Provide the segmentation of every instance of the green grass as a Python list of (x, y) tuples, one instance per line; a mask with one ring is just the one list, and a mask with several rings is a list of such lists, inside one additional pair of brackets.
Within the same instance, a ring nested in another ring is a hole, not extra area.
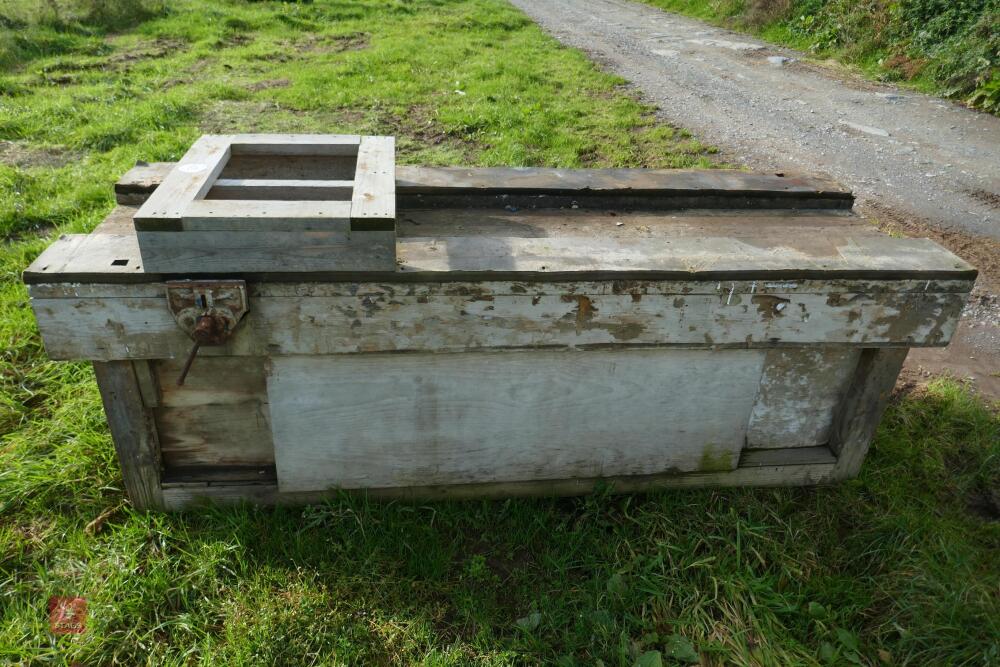
[(878, 80), (899, 82), (922, 91), (955, 98), (992, 113), (1000, 114), (1000, 0), (800, 0), (640, 0), (649, 4), (733, 28), (752, 32), (770, 41), (852, 65), (868, 76)]
[[(500, 0), (364, 2), (61, 3), (57, 15), (31, 13), (38, 3), (2, 3), (0, 95), (0, 231), (6, 237), (0, 257), (0, 388), (0, 663), (57, 664), (603, 664), (825, 664), (988, 664), (1000, 661), (1000, 524), (995, 517), (1000, 475), (1000, 419), (962, 386), (946, 381), (905, 397), (891, 409), (859, 481), (828, 489), (694, 491), (628, 496), (435, 504), (373, 503), (354, 497), (297, 509), (207, 509), (172, 515), (136, 513), (125, 498), (93, 376), (87, 364), (47, 362), (18, 273), (59, 233), (89, 231), (112, 207), (111, 184), (136, 160), (174, 160), (201, 131), (395, 132), (403, 162), (583, 166), (706, 166), (711, 152), (681, 131), (662, 125), (614, 78), (601, 73), (578, 52), (564, 50)], [(50, 595), (84, 595), (90, 604), (88, 632), (80, 636), (51, 636), (45, 605)]]

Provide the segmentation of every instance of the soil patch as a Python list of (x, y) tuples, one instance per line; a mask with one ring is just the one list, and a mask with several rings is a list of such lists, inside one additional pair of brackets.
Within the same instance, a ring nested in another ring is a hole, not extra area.
[(290, 48), (301, 53), (329, 53), (365, 49), (369, 43), (370, 36), (365, 33), (352, 33), (345, 35), (313, 35), (305, 39), (285, 44)]
[(17, 142), (7, 141), (0, 141), (0, 163), (20, 168), (41, 167), (58, 168), (78, 159), (78, 155), (68, 150), (54, 147), (40, 148), (27, 146)]
[(248, 86), (248, 90), (255, 92), (268, 89), (289, 87), (291, 85), (291, 81), (285, 77), (281, 79), (276, 79), (257, 82)]

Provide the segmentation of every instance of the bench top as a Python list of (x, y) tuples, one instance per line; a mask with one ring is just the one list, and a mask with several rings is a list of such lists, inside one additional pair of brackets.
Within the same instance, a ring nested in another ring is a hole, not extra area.
[[(229, 276), (268, 281), (372, 281), (531, 280), (700, 279), (850, 278), (867, 279), (975, 279), (975, 268), (929, 239), (894, 238), (882, 234), (851, 210), (851, 192), (826, 179), (722, 170), (598, 170), (478, 168), (397, 167), (396, 268), (394, 272), (308, 272), (293, 250), (276, 250), (275, 264), (288, 270)], [(62, 235), (23, 272), (26, 283), (151, 283), (175, 277), (223, 277), (216, 273), (167, 275), (144, 272), (131, 216), (171, 169), (169, 162), (136, 166), (115, 185), (119, 206), (90, 235)]]

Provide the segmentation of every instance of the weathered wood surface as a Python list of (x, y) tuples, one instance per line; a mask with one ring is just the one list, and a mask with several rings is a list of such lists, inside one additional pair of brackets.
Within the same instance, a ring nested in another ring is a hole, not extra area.
[(517, 192), (537, 194), (554, 194), (566, 192), (591, 192), (599, 194), (627, 190), (637, 194), (667, 192), (704, 194), (757, 193), (831, 197), (852, 200), (851, 191), (832, 180), (811, 176), (766, 174), (724, 169), (576, 169), (525, 167), (399, 167), (399, 189), (406, 194), (451, 194), (473, 190), (488, 193)]
[(627, 208), (659, 210), (730, 208), (735, 209), (851, 209), (853, 194), (831, 181), (807, 177), (786, 177), (773, 174), (752, 174), (730, 170), (671, 170), (504, 168), (414, 167), (401, 173), (397, 187), (401, 208), (445, 207), (450, 208), (487, 207), (504, 209), (511, 207), (538, 208), (569, 207), (586, 209)]
[(838, 479), (856, 477), (889, 401), (898, 376), (908, 352), (907, 348), (897, 349), (868, 349), (863, 351), (844, 400), (840, 404), (830, 435), (829, 448), (838, 456), (834, 476)]
[[(301, 267), (304, 271), (354, 273), (380, 268), (383, 272), (392, 271), (396, 265), (394, 233), (384, 231), (303, 231), (297, 232), (267, 231), (238, 231), (139, 232), (139, 241), (142, 246), (141, 257), (125, 259), (98, 254), (102, 249), (112, 255), (120, 254), (102, 244), (91, 244), (82, 251), (94, 250), (88, 261), (97, 262), (105, 260), (113, 267), (136, 267), (132, 274), (124, 271), (122, 275), (132, 275), (148, 266), (160, 270), (159, 275), (193, 275), (244, 274), (247, 270), (263, 273), (282, 272), (293, 266)], [(275, 220), (274, 228), (279, 229), (286, 226), (283, 220)], [(289, 222), (289, 224), (309, 227), (309, 223)], [(341, 222), (344, 228), (349, 224), (346, 219)]]
[(759, 449), (744, 449), (740, 455), (739, 468), (825, 464), (832, 464), (836, 463), (836, 457), (826, 445), (821, 446)]
[[(189, 477), (197, 470), (219, 471), (221, 466), (248, 468), (274, 466), (269, 404), (265, 380), (265, 358), (257, 357), (204, 356), (196, 361), (183, 388), (175, 385), (182, 366), (182, 359), (134, 363), (145, 406), (161, 408), (154, 411), (160, 434), (160, 447), (167, 472), (187, 468)], [(856, 365), (859, 350), (820, 349), (787, 349), (766, 351), (760, 388), (752, 391), (755, 395), (749, 423), (747, 442), (740, 461), (740, 466), (833, 462), (831, 451), (826, 446), (830, 424), (839, 404), (823, 400), (819, 406), (805, 405), (808, 418), (804, 421), (802, 405), (789, 399), (789, 393), (816, 393), (807, 386), (815, 381), (834, 387), (850, 383), (855, 366), (840, 361), (848, 357)], [(783, 377), (788, 389), (766, 386), (767, 380)], [(676, 349), (669, 354), (678, 359), (689, 358), (690, 350)], [(763, 445), (755, 435), (766, 431), (769, 437)], [(253, 470), (249, 479), (258, 479), (258, 472)], [(143, 374), (149, 387), (143, 388)], [(735, 354), (759, 354), (736, 351)]]
[[(343, 201), (223, 200), (217, 199), (191, 202), (186, 208), (180, 227), (181, 231), (233, 231), (262, 233), (284, 231), (312, 231), (350, 233), (351, 203)], [(142, 231), (139, 235), (140, 248), (142, 248)]]
[(245, 200), (249, 199), (264, 200), (331, 201), (340, 200), (349, 201), (354, 189), (354, 180), (278, 179), (256, 179), (218, 178), (204, 198), (208, 200)]
[(356, 168), (356, 156), (329, 156), (305, 155), (288, 158), (277, 159), (273, 156), (263, 155), (233, 155), (220, 175), (219, 179), (271, 179), (294, 180), (349, 180), (353, 182)]
[[(597, 488), (607, 488), (616, 493), (632, 493), (672, 488), (808, 486), (832, 482), (833, 463), (756, 466), (722, 472), (677, 474), (669, 473), (655, 475), (488, 483), (477, 484), (398, 487), (361, 490), (365, 496), (378, 499), (441, 500), (522, 497), (571, 496), (591, 493)], [(179, 510), (208, 502), (222, 504), (296, 505), (321, 502), (343, 491), (280, 492), (274, 483), (224, 483), (180, 483), (164, 484), (164, 509)]]
[(367, 136), (361, 139), (358, 151), (357, 163), (350, 215), (352, 224), (357, 228), (395, 229), (392, 223), (396, 216), (395, 166), (394, 137), (384, 136), (379, 137)]
[[(956, 326), (965, 297), (953, 292), (798, 292), (797, 283), (735, 282), (670, 283), (659, 282), (499, 284), (459, 283), (402, 287), (382, 284), (315, 285), (310, 283), (254, 285), (249, 312), (228, 345), (202, 350), (202, 355), (256, 356), (401, 351), (453, 352), (517, 348), (629, 346), (680, 346), (766, 348), (782, 345), (927, 346), (947, 344)], [(108, 286), (113, 296), (95, 296), (93, 289), (50, 286), (32, 286), (32, 303), (49, 357), (56, 359), (156, 359), (184, 357), (191, 344), (167, 310), (161, 287), (144, 285), (140, 296), (120, 296), (129, 286)], [(49, 298), (60, 288), (66, 296)]]
[(237, 135), (223, 135), (229, 140), (233, 155), (259, 155), (271, 157), (278, 156), (356, 156), (363, 137), (359, 135), (297, 134), (241, 134)]
[[(231, 271), (249, 280), (340, 281), (371, 280), (401, 282), (472, 280), (525, 280), (648, 279), (767, 280), (828, 278), (881, 279), (975, 279), (977, 272), (972, 266), (927, 239), (896, 239), (865, 235), (844, 237), (839, 245), (830, 245), (819, 255), (807, 251), (812, 242), (756, 245), (745, 239), (721, 236), (703, 238), (681, 237), (664, 243), (642, 238), (607, 238), (599, 241), (589, 237), (520, 238), (508, 237), (397, 237), (395, 270), (351, 271), (317, 257), (302, 265), (295, 257), (279, 258), (267, 268), (222, 269), (184, 264), (176, 271), (198, 276)], [(126, 232), (63, 236), (52, 244), (24, 271), (24, 282), (153, 282), (168, 274), (145, 271), (134, 233)]]
[(279, 487), (284, 491), (309, 491), (330, 488), (369, 488), (658, 473), (726, 470), (735, 468), (744, 443), (746, 427), (765, 353), (691, 351), (624, 351), (499, 353), (470, 355), (354, 355), (339, 357), (271, 357), (268, 389)]
[(127, 361), (114, 361), (104, 363), (96, 361), (93, 365), (116, 452), (121, 466), (126, 491), (133, 504), (140, 509), (163, 506), (163, 499), (160, 481), (161, 463), (157, 431), (150, 411), (143, 403), (142, 394), (133, 364)]
[(757, 397), (751, 416), (747, 437), (747, 446), (753, 448), (813, 447), (827, 444), (835, 410), (845, 394), (861, 353), (858, 348), (835, 348), (818, 346), (811, 349), (795, 348), (784, 348), (768, 351)]
[(158, 376), (154, 367), (154, 362), (143, 360), (134, 360), (133, 365), (143, 405), (147, 408), (155, 408), (159, 406), (161, 402), (161, 395)]
[(191, 201), (203, 197), (226, 165), (230, 155), (230, 140), (227, 136), (205, 135), (198, 139), (164, 179), (162, 184), (155, 190), (136, 213), (134, 219), (136, 226), (141, 229), (144, 224), (158, 225), (165, 221), (179, 221), (186, 207)]
[[(703, 202), (716, 195), (730, 206), (743, 203), (740, 198), (755, 199), (750, 204), (772, 204), (780, 198), (801, 208), (850, 208), (853, 198), (849, 190), (828, 179), (799, 175), (758, 174), (731, 170), (636, 170), (622, 169), (586, 170), (531, 168), (465, 168), (406, 166), (396, 166), (396, 191), (403, 199), (419, 203), (418, 195), (444, 193), (448, 196), (478, 194), (484, 196), (511, 194), (560, 196), (632, 194), (636, 197), (667, 194)], [(115, 186), (120, 203), (132, 204), (144, 193), (148, 195), (171, 169), (174, 163), (141, 163), (125, 174)], [(303, 165), (301, 172), (307, 173), (320, 165)]]
[(155, 410), (163, 461), (168, 470), (188, 467), (225, 466), (271, 466), (274, 462), (263, 358), (205, 357), (197, 358), (181, 388), (175, 383), (182, 367), (182, 360), (163, 360), (155, 363), (161, 395), (160, 407)]
[(849, 237), (880, 237), (879, 232), (870, 223), (848, 211), (786, 210), (749, 211), (728, 209), (722, 210), (688, 210), (665, 213), (661, 211), (614, 209), (607, 210), (571, 209), (495, 209), (457, 208), (401, 210), (397, 233), (404, 237), (463, 237), (474, 236), (532, 238), (587, 237), (621, 239), (644, 239), (659, 243), (680, 237), (725, 237), (781, 247), (785, 246), (813, 255), (836, 255), (835, 247)]
[[(907, 295), (950, 294), (962, 297), (973, 285), (972, 281), (951, 279), (911, 280), (836, 279), (707, 281), (703, 280), (637, 280), (502, 281), (401, 283), (344, 281), (322, 282), (256, 282), (247, 284), (248, 294), (253, 297), (322, 297), (403, 295), (416, 297), (445, 296), (484, 297), (488, 296), (521, 295), (543, 296), (548, 293), (595, 295), (628, 295), (643, 298), (648, 295), (726, 295), (726, 299), (761, 294), (821, 294), (829, 296), (832, 304), (843, 304), (850, 295)], [(101, 283), (43, 282), (29, 285), (30, 294), (36, 298), (67, 298), (74, 297), (113, 298), (158, 296), (162, 294), (165, 282), (121, 283), (117, 282)]]

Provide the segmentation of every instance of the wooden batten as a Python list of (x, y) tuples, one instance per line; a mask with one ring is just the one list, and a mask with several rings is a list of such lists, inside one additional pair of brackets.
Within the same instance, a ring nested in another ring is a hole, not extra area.
[(218, 178), (206, 196), (206, 200), (219, 199), (249, 199), (253, 197), (260, 200), (337, 201), (350, 201), (354, 187), (354, 180), (263, 179), (244, 179), (234, 178), (228, 179)]
[(365, 230), (395, 230), (396, 206), (394, 148), (394, 137), (363, 137), (359, 145), (357, 168), (351, 202), (350, 214), (352, 229)]

